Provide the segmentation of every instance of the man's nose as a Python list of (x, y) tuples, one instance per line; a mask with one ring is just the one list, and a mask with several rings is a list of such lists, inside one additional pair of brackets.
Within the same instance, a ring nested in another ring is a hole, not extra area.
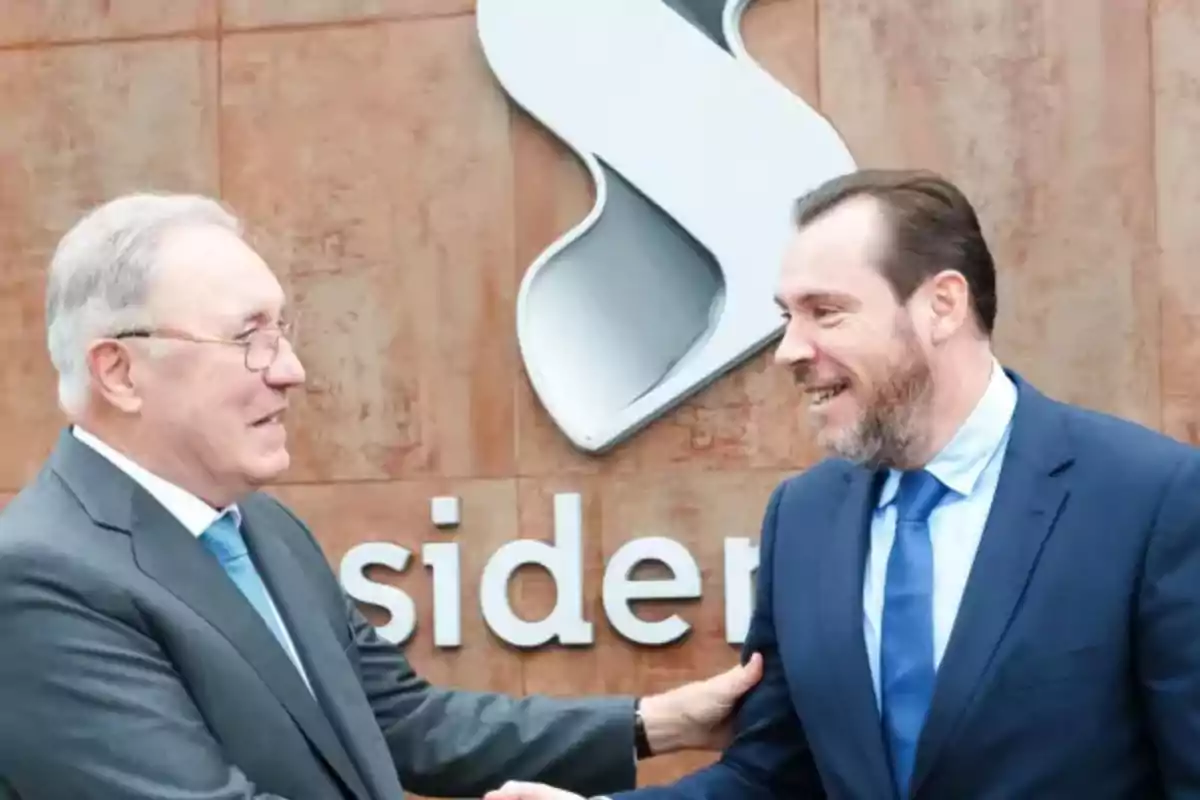
[(305, 370), (299, 357), (289, 340), (285, 338), (280, 340), (278, 353), (275, 360), (267, 371), (266, 375), (267, 381), (270, 385), (281, 388), (286, 388), (301, 385), (306, 381), (306, 375)]
[(801, 330), (800, 326), (790, 323), (785, 331), (783, 336), (774, 353), (774, 360), (776, 364), (786, 366), (794, 366), (813, 361), (815, 355), (815, 348), (810, 338)]

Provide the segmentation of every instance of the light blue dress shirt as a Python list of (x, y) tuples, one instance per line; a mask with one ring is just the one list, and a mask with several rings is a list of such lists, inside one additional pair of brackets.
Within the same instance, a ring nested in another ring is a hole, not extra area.
[[(933, 605), (934, 665), (939, 666), (953, 627), (995, 493), (1008, 440), (1017, 399), (1017, 388), (995, 360), (989, 384), (975, 409), (946, 446), (925, 467), (950, 489), (929, 518), (934, 567)], [(896, 530), (896, 497), (901, 473), (893, 469), (883, 484), (871, 524), (870, 541), (863, 586), (864, 637), (877, 703), (879, 696), (880, 639), (887, 565)]]

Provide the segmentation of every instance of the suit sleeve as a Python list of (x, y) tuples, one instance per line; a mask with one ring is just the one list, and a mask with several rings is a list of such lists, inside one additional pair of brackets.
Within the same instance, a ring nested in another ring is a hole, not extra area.
[(668, 786), (647, 788), (614, 795), (612, 800), (792, 800), (811, 800), (825, 796), (799, 720), (795, 713), (779, 655), (773, 619), (773, 585), (776, 577), (773, 553), (778, 535), (779, 509), (787, 484), (782, 484), (772, 495), (764, 518), (760, 540), (760, 561), (755, 606), (742, 658), (746, 661), (753, 652), (760, 652), (764, 662), (763, 679), (745, 697), (736, 713), (734, 739), (717, 762)]
[(88, 579), (74, 576), (46, 554), (7, 553), (0, 557), (0, 638), (4, 653), (0, 663), (0, 786), (18, 797), (92, 798), (130, 800), (283, 800), (275, 795), (259, 794), (244, 774), (226, 761), (170, 662), (155, 641), (97, 605), (104, 605), (80, 588)]
[(633, 698), (564, 699), (538, 696), (517, 699), (503, 694), (436, 688), (415, 673), (398, 647), (380, 637), (350, 599), (346, 599), (364, 687), (406, 790), (426, 796), (478, 797), (511, 779), (546, 783), (588, 796), (630, 788), (636, 781)]
[(627, 789), (635, 784), (634, 698), (577, 699), (541, 697), (514, 698), (509, 695), (434, 687), (415, 672), (399, 647), (383, 639), (339, 584), (318, 542), (306, 525), (284, 505), (271, 497), (271, 502), (295, 523), (308, 541), (306, 557), (316, 573), (323, 574), (343, 607), (351, 638), (347, 647), (376, 720), (383, 734), (405, 790), (430, 797), (478, 797), (512, 779), (559, 785), (586, 796)]
[(1135, 634), (1137, 666), (1151, 733), (1167, 798), (1196, 797), (1200, 792), (1200, 750), (1195, 746), (1200, 739), (1200, 456), (1190, 455), (1176, 471), (1166, 491), (1149, 540), (1138, 601), (1137, 629)]

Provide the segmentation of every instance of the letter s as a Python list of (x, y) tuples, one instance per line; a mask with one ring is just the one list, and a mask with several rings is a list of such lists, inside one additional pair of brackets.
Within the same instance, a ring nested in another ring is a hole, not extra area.
[(416, 613), (414, 601), (407, 593), (396, 587), (374, 581), (367, 577), (366, 570), (373, 565), (385, 566), (399, 573), (406, 570), (411, 554), (405, 547), (385, 542), (365, 542), (355, 546), (346, 553), (340, 564), (340, 580), (344, 589), (352, 599), (386, 609), (391, 618), (387, 624), (376, 629), (381, 637), (394, 644), (403, 644), (412, 636), (416, 625)]
[(525, 367), (537, 396), (559, 428), (580, 449), (595, 453), (613, 446), (762, 349), (779, 335), (783, 324), (773, 301), (773, 286), (791, 229), (794, 200), (824, 180), (855, 169), (851, 154), (829, 122), (755, 64), (742, 46), (738, 25), (747, 0), (726, 0), (719, 12), (710, 0), (477, 0), (477, 25), (485, 57), (507, 94), (578, 153), (596, 185), (596, 202), (587, 217), (542, 253), (524, 275), (518, 296), (517, 335)]

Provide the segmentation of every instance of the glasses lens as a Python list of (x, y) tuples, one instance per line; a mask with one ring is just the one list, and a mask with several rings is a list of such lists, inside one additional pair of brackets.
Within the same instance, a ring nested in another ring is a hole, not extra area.
[(250, 337), (246, 352), (246, 365), (249, 370), (256, 371), (267, 369), (273, 362), (277, 353), (279, 336), (278, 332), (270, 331), (262, 331)]

